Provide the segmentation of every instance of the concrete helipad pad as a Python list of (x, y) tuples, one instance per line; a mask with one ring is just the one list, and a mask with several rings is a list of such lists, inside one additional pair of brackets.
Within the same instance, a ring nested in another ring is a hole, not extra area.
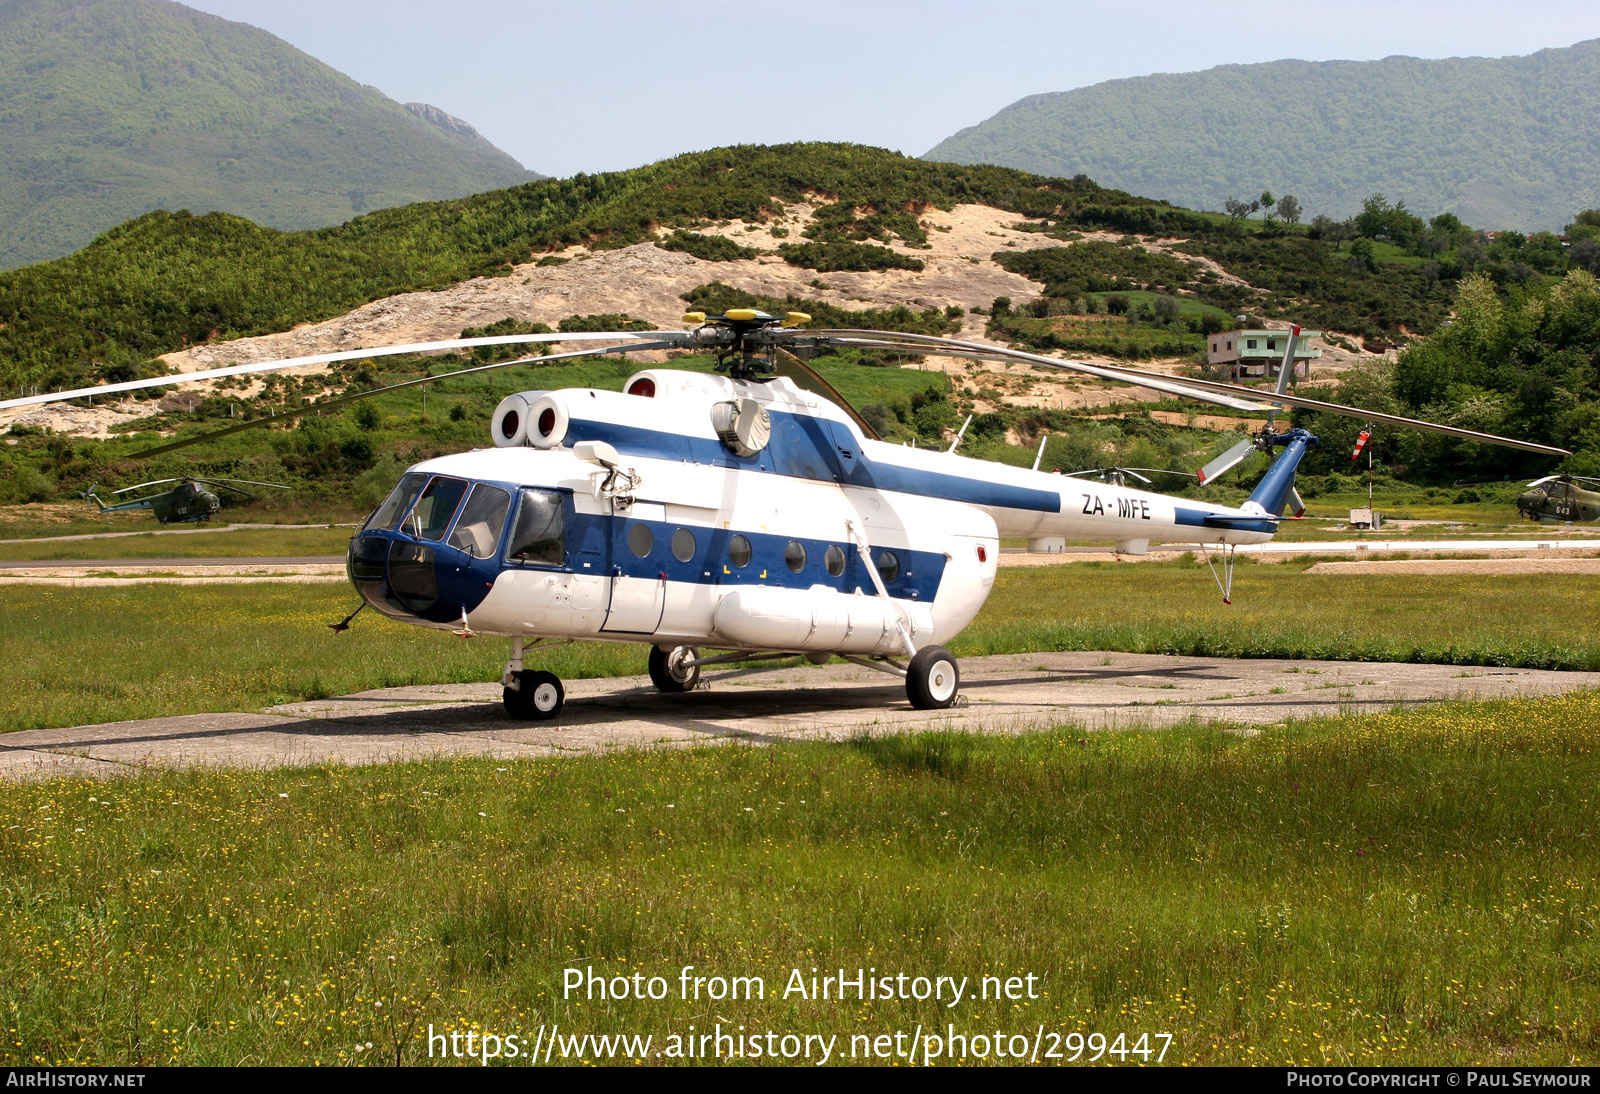
[(404, 687), (276, 707), (266, 711), (183, 716), (0, 735), (0, 778), (100, 777), (156, 767), (243, 766), (384, 762), (440, 756), (545, 757), (631, 747), (675, 746), (740, 739), (761, 743), (937, 728), (1010, 733), (1067, 724), (1089, 729), (1167, 726), (1190, 719), (1228, 721), (1248, 726), (1352, 712), (1377, 711), (1448, 698), (1531, 697), (1600, 686), (1600, 674), (1405, 664), (1221, 659), (1111, 653), (1042, 653), (975, 658), (962, 661), (964, 706), (933, 712), (911, 710), (899, 680), (848, 664), (735, 669), (708, 676), (708, 686), (687, 695), (661, 696), (644, 677), (570, 681), (563, 717), (555, 723), (510, 721), (502, 711), (498, 684)]

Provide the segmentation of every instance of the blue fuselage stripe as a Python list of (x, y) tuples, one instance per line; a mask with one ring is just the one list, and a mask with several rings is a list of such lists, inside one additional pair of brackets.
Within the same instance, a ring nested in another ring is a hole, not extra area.
[(772, 442), (756, 456), (741, 458), (717, 440), (575, 417), (571, 418), (566, 441), (597, 440), (612, 444), (618, 451), (636, 455), (946, 499), (976, 505), (1052, 513), (1061, 511), (1060, 493), (869, 460), (859, 449), (859, 442), (845, 425), (829, 420), (772, 411)]
[[(856, 547), (844, 541), (799, 537), (590, 514), (569, 514), (566, 569), (574, 572), (712, 585), (751, 585), (806, 589), (818, 584), (844, 592), (873, 591), (873, 582)], [(875, 561), (888, 549), (898, 560), (898, 573), (885, 583), (890, 596), (931, 602), (937, 594), (946, 561), (944, 553), (872, 547)], [(652, 545), (646, 557), (636, 556), (627, 544), (629, 529), (642, 524), (651, 531)], [(752, 558), (745, 566), (734, 566), (728, 554), (733, 536), (742, 535), (751, 543)], [(677, 559), (671, 541), (678, 530), (687, 530), (694, 538), (694, 547), (687, 562)], [(791, 541), (805, 548), (805, 560), (798, 572), (786, 565), (785, 554)], [(839, 576), (826, 570), (827, 550), (835, 546), (843, 556), (844, 566)], [(504, 562), (502, 569), (530, 568)]]
[[(376, 582), (368, 599), (386, 613), (450, 622), (480, 605), (500, 573), (508, 571), (551, 571), (716, 586), (756, 586), (801, 589), (824, 586), (846, 594), (875, 592), (873, 580), (855, 545), (846, 542), (577, 512), (570, 493), (562, 490), (566, 547), (560, 566), (506, 561), (518, 513), (509, 512), (493, 557), (479, 559), (451, 545), (448, 538), (425, 541), (395, 529), (363, 529), (352, 541), (352, 559), (359, 543), (378, 546)], [(381, 597), (391, 544), (418, 545), (432, 552), (437, 600), (426, 608), (406, 609)], [(894, 555), (893, 575), (885, 577), (885, 588), (892, 597), (932, 603), (938, 594), (947, 560), (944, 553), (871, 546), (871, 557), (880, 564), (888, 551)], [(731, 540), (741, 534), (750, 542), (751, 558), (745, 565), (735, 565), (730, 556)], [(642, 557), (629, 546), (629, 530), (640, 525), (649, 528), (651, 543)], [(694, 537), (686, 560), (679, 560), (672, 541), (679, 531)], [(789, 567), (786, 556), (793, 542), (804, 548), (804, 558), (798, 570)], [(827, 571), (829, 548), (836, 549), (839, 574)], [(519, 495), (517, 483), (489, 483)], [(363, 583), (352, 570), (358, 589)]]

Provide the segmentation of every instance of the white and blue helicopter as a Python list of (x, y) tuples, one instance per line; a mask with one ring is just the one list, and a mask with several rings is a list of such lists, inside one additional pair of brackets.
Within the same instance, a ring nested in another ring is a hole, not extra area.
[[(662, 693), (690, 692), (706, 667), (802, 655), (819, 664), (834, 657), (903, 677), (909, 703), (924, 710), (951, 706), (961, 686), (957, 661), (944, 646), (976, 616), (994, 584), (1001, 537), (1026, 538), (1032, 550), (1060, 549), (1067, 539), (1112, 541), (1120, 553), (1143, 554), (1151, 543), (1198, 544), (1228, 599), (1235, 547), (1270, 540), (1287, 508), (1303, 510), (1293, 484), (1299, 463), (1316, 438), (1304, 429), (1274, 430), (1271, 419), (1283, 407), (1304, 407), (1559, 456), (1564, 449), (1303, 398), (1286, 392), (1298, 327), (1289, 338), (1277, 388), (1270, 392), (1116, 366), (1094, 365), (935, 336), (852, 329), (806, 330), (807, 316), (740, 309), (721, 315), (690, 314), (682, 331), (507, 335), (354, 350), (222, 368), (0, 401), (0, 409), (345, 360), (493, 345), (562, 342), (606, 343), (568, 352), (499, 362), (320, 401), (307, 411), (466, 373), (591, 355), (659, 349), (712, 352), (719, 375), (650, 367), (631, 376), (621, 392), (580, 388), (507, 394), (492, 416), (492, 446), (413, 465), (350, 541), (347, 572), (363, 603), (400, 622), (512, 640), (502, 679), (505, 708), (514, 719), (553, 719), (563, 711), (564, 689), (555, 675), (526, 666), (530, 652), (581, 639), (648, 644), (650, 677)], [(1038, 471), (962, 457), (956, 453), (888, 444), (797, 354), (838, 347), (1019, 362), (1071, 370), (1238, 409), (1269, 413), (1267, 428), (1219, 456), (1197, 474), (1204, 483), (1259, 449), (1276, 458), (1246, 502), (1231, 507)], [(147, 450), (149, 456), (297, 414), (298, 410)]]

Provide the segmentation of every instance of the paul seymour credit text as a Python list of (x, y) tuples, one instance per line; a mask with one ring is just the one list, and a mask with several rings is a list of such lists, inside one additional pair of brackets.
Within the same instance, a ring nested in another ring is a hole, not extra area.
[(1007, 1028), (940, 1019), (941, 1012), (976, 1002), (1009, 1005), (1040, 999), (1044, 978), (1035, 973), (978, 976), (889, 972), (870, 967), (825, 969), (796, 967), (777, 977), (709, 973), (687, 964), (668, 976), (640, 972), (608, 976), (588, 966), (563, 969), (559, 999), (570, 1003), (618, 1002), (847, 1004), (858, 1005), (879, 1002), (921, 1003), (930, 1006), (929, 1021), (912, 1026), (865, 1031), (852, 1015), (852, 1029), (846, 1034), (753, 1027), (718, 1017), (710, 1023), (687, 1016), (668, 1030), (595, 1033), (548, 1023), (529, 1030), (427, 1029), (428, 1057), (480, 1062), (549, 1063), (582, 1060), (774, 1060), (824, 1064), (844, 1060), (896, 1060), (923, 1065), (970, 1060), (1012, 1060), (1039, 1063), (1074, 1062), (1163, 1062), (1174, 1038), (1167, 1032), (1146, 1030), (1096, 1031), (1056, 1029), (1043, 1024)]

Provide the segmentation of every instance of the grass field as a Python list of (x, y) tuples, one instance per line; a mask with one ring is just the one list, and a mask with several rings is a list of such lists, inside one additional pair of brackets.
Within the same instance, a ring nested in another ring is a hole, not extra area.
[(152, 533), (111, 538), (46, 542), (0, 543), (0, 560), (42, 560), (305, 556), (345, 555), (354, 528), (281, 529), (272, 528), (201, 532), (179, 535)]
[[(1337, 576), (1304, 574), (1302, 563), (1238, 565), (1234, 605), (1224, 605), (1203, 564), (1177, 563), (1093, 563), (1001, 570), (994, 592), (979, 618), (950, 645), (958, 656), (1041, 650), (1103, 650), (1228, 656), (1388, 660), (1600, 670), (1600, 615), (1588, 579), (1555, 575), (1481, 576)], [(7, 667), (7, 687), (0, 691), (0, 731), (220, 710), (239, 710), (378, 687), (497, 679), (508, 644), (490, 637), (464, 641), (447, 633), (405, 626), (365, 612), (343, 636), (325, 629), (355, 607), (355, 594), (341, 583), (201, 586), (140, 585), (123, 588), (0, 587), (0, 658)], [(541, 653), (541, 665), (565, 679), (645, 672), (645, 647), (586, 643)]]
[[(852, 1036), (932, 1031), (1127, 1035), (1172, 1035), (1165, 1063), (1591, 1064), (1600, 1052), (1600, 833), (1596, 826), (1598, 692), (1566, 697), (1277, 726), (1250, 737), (1207, 725), (1170, 731), (890, 737), (837, 744), (745, 745), (528, 762), (454, 761), (368, 767), (184, 773), (10, 787), (0, 801), (0, 989), (5, 1065), (427, 1062), (427, 1027), (533, 1037), (542, 1022), (569, 1034), (652, 1034), (647, 1060), (689, 1029), (839, 1035), (834, 1059), (849, 1058)], [(812, 1002), (782, 997), (791, 968), (898, 975), (1036, 976), (1037, 1000)], [(562, 998), (564, 968), (663, 977), (672, 990), (660, 1003)], [(680, 1001), (679, 969), (690, 964), (699, 976), (762, 976), (762, 1000)]]

